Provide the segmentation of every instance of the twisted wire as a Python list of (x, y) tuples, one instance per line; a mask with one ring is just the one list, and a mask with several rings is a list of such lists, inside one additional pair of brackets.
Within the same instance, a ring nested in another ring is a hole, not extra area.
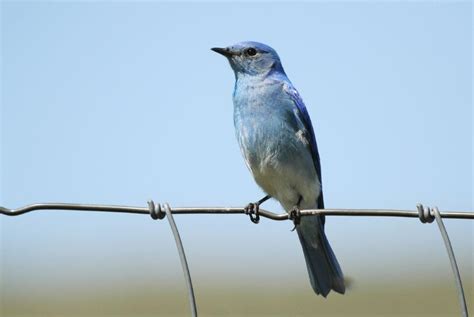
[[(39, 203), (24, 206), (16, 209), (11, 209), (0, 206), (0, 214), (7, 216), (18, 216), (27, 213), (39, 210), (85, 211), (96, 212), (110, 212), (151, 215), (150, 210), (150, 206), (146, 207), (112, 205), (90, 204), (60, 203)], [(389, 217), (399, 217), (420, 218), (419, 210), (375, 209), (307, 209), (301, 211), (301, 216), (316, 215), (339, 216), (366, 216)], [(241, 207), (173, 207), (172, 210), (173, 215), (186, 214), (249, 214)], [(474, 212), (442, 211), (440, 214), (442, 218), (457, 219), (474, 219)], [(285, 213), (278, 214), (259, 208), (259, 215), (268, 219), (280, 221), (289, 219), (289, 215)], [(158, 203), (154, 208), (160, 208)], [(160, 211), (157, 209), (157, 216)]]
[[(176, 242), (187, 286), (192, 316), (197, 317), (197, 307), (190, 273), (181, 239), (172, 214), (248, 214), (253, 223), (258, 223), (260, 216), (277, 221), (291, 219), (290, 215), (286, 213), (278, 214), (259, 208), (251, 210), (235, 207), (228, 208), (212, 207), (180, 207), (171, 209), (167, 203), (163, 206), (150, 200), (147, 207), (141, 207), (109, 205), (53, 203), (34, 204), (15, 209), (11, 209), (0, 206), (0, 214), (8, 216), (17, 216), (38, 210), (61, 210), (122, 213), (141, 214), (149, 214), (155, 221), (167, 217)], [(418, 204), (415, 211), (407, 210), (381, 209), (319, 209), (301, 210), (299, 216), (319, 215), (336, 216), (369, 216), (418, 218), (423, 223), (431, 223), (436, 220), (446, 248), (454, 275), (462, 316), (468, 317), (468, 311), (461, 278), (452, 247), (445, 227), (442, 218), (459, 219), (474, 219), (474, 212), (458, 212), (448, 211), (440, 212), (437, 207), (431, 208)]]

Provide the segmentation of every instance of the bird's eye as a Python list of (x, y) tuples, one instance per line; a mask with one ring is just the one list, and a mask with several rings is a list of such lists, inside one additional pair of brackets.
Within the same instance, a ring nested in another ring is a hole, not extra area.
[(254, 48), (247, 48), (245, 51), (248, 56), (255, 56), (257, 53), (256, 49)]

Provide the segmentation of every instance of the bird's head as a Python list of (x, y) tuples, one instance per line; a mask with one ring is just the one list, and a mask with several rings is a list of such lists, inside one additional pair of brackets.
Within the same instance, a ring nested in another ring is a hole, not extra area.
[(225, 56), (228, 60), (237, 77), (241, 75), (260, 76), (264, 76), (273, 71), (279, 71), (284, 72), (278, 55), (274, 49), (262, 43), (248, 41), (239, 43), (223, 48), (212, 48), (212, 50)]

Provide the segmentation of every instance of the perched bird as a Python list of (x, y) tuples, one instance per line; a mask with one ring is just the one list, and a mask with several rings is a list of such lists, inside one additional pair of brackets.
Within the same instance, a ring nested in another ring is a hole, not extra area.
[(331, 289), (344, 294), (345, 288), (343, 274), (324, 232), (325, 217), (320, 215), (299, 217), (299, 209), (320, 209), (324, 208), (321, 180), (320, 158), (311, 121), (306, 108), (299, 94), (290, 81), (285, 73), (278, 55), (275, 50), (268, 46), (257, 42), (242, 42), (225, 48), (211, 48), (216, 52), (225, 56), (228, 60), (235, 74), (236, 81), (233, 94), (234, 112), (234, 121), (236, 136), (246, 163), (256, 182), (268, 195), (257, 202), (249, 204), (248, 209), (257, 208), (263, 202), (271, 197), (276, 198), (294, 221), (305, 258), (311, 284), (316, 293), (326, 297)]

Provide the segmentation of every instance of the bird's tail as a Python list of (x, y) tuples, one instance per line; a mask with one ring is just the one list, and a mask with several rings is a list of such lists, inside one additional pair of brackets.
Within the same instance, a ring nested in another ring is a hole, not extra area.
[(339, 293), (344, 294), (345, 290), (344, 279), (341, 269), (326, 237), (324, 230), (324, 219), (320, 216), (308, 216), (302, 218), (296, 229), (301, 243), (304, 254), (312, 288), (316, 293), (326, 297), (331, 289)]

